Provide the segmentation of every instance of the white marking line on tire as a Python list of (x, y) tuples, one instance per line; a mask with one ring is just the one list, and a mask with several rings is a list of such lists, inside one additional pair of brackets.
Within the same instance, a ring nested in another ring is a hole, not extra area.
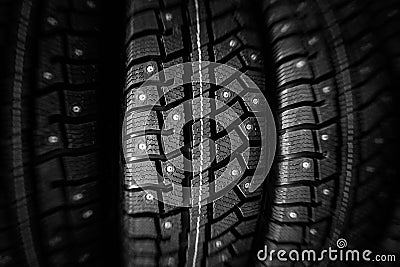
[(196, 18), (196, 23), (197, 31), (196, 29), (197, 49), (198, 53), (199, 71), (199, 83), (200, 105), (200, 155), (199, 178), (199, 185), (198, 208), (198, 215), (196, 225), (196, 230), (195, 243), (193, 259), (192, 266), (195, 267), (196, 265), (196, 261), (198, 252), (199, 234), (200, 230), (201, 206), (202, 182), (203, 148), (203, 133), (204, 129), (203, 124), (203, 96), (202, 79), (201, 66), (202, 58), (200, 36), (200, 18), (199, 5), (198, 0), (195, 0)]

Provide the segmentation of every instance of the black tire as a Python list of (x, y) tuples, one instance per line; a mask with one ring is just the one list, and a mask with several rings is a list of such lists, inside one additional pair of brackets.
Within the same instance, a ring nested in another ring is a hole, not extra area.
[[(338, 238), (347, 238), (350, 247), (374, 249), (393, 253), (397, 238), (398, 221), (394, 220), (394, 226), (388, 227), (391, 218), (396, 218), (394, 194), (398, 187), (396, 177), (398, 170), (393, 157), (398, 150), (397, 133), (393, 126), (398, 123), (398, 111), (394, 108), (399, 98), (395, 88), (399, 85), (398, 52), (399, 15), (392, 10), (399, 4), (395, 1), (317, 1), (268, 1), (249, 3), (237, 1), (200, 1), (200, 20), (205, 22), (201, 43), (208, 60), (225, 63), (245, 72), (255, 71), (256, 75), (251, 77), (261, 88), (266, 89), (266, 96), (275, 111), (279, 137), (275, 169), (261, 190), (249, 195), (241, 182), (225, 196), (204, 208), (204, 230), (201, 235), (200, 255), (196, 265), (207, 266), (221, 265), (242, 266), (257, 264), (256, 253), (265, 243), (271, 249), (292, 249), (311, 248), (320, 249), (328, 245), (335, 247)], [(128, 188), (134, 176), (163, 177), (164, 167), (161, 157), (144, 162), (143, 170), (136, 168), (137, 173), (126, 172), (124, 181), (123, 250), (125, 266), (184, 266), (193, 262), (190, 239), (194, 227), (190, 209), (167, 209), (161, 202), (144, 200), (144, 190)], [(196, 60), (196, 42), (193, 19), (196, 15), (193, 1), (166, 1), (162, 3), (143, 1), (129, 1), (127, 33), (127, 72), (126, 101), (146, 78), (145, 67), (152, 63), (160, 70), (175, 64)], [(248, 48), (265, 55), (263, 68), (255, 68), (246, 58)], [(164, 141), (151, 136), (147, 141), (153, 140), (152, 152), (162, 155)], [(232, 38), (240, 40), (240, 49), (229, 51), (229, 42)], [(176, 100), (189, 92), (190, 88), (169, 97)], [(386, 241), (386, 249), (375, 240), (379, 237)], [(163, 125), (162, 116), (158, 114), (155, 125)], [(165, 221), (172, 222), (172, 228), (164, 229)], [(166, 13), (172, 14), (172, 20), (165, 20)], [(391, 229), (390, 236), (384, 235), (386, 228)], [(263, 17), (264, 27), (256, 23)], [(294, 264), (278, 262), (277, 266)]]
[[(215, 201), (212, 205), (202, 206), (200, 218), (197, 208), (175, 207), (154, 199), (146, 200), (146, 192), (135, 184), (135, 181), (147, 179), (158, 185), (169, 179), (183, 185), (196, 184), (197, 175), (193, 178), (189, 172), (176, 169), (169, 175), (166, 168), (170, 163), (164, 159), (166, 154), (185, 145), (198, 142), (199, 122), (184, 129), (180, 141), (161, 134), (159, 129), (168, 122), (166, 116), (172, 107), (179, 105), (185, 100), (199, 97), (199, 84), (193, 85), (188, 84), (176, 88), (169, 92), (157, 103), (158, 97), (164, 95), (162, 91), (144, 91), (140, 87), (146, 78), (157, 72), (179, 63), (191, 62), (199, 59), (196, 35), (197, 30), (196, 15), (200, 17), (201, 61), (221, 62), (233, 67), (248, 75), (264, 93), (266, 89), (263, 62), (262, 46), (255, 22), (251, 20), (252, 7), (248, 4), (231, 1), (198, 1), (198, 10), (194, 1), (129, 1), (126, 43), (127, 65), (125, 103), (130, 109), (132, 105), (140, 111), (151, 109), (151, 104), (161, 105), (148, 121), (150, 133), (144, 132), (133, 138), (132, 154), (138, 158), (128, 164), (124, 163), (125, 171), (123, 186), (123, 251), (125, 266), (155, 266), (216, 265), (224, 261), (238, 259), (240, 264), (246, 263), (259, 222), (259, 210), (262, 209), (263, 200), (261, 187), (251, 194), (244, 185), (249, 182), (251, 176), (246, 176), (225, 196)], [(212, 180), (221, 169), (221, 162), (225, 166), (230, 156), (229, 145), (230, 140), (220, 134), (217, 123), (206, 121), (204, 125), (206, 137), (213, 138), (220, 151), (212, 143), (204, 149), (217, 156), (217, 161), (213, 162), (204, 177), (205, 183)], [(203, 95), (227, 103), (239, 114), (243, 116), (243, 122), (251, 120), (244, 106), (248, 104), (242, 97), (238, 99), (232, 90), (227, 98), (222, 97), (225, 90), (206, 83)], [(132, 119), (136, 128), (147, 121), (138, 114)], [(148, 95), (149, 102), (139, 101), (139, 91)], [(240, 166), (247, 175), (252, 171), (253, 166)], [(158, 189), (153, 189), (152, 193), (158, 196), (167, 197)], [(137, 146), (141, 142), (146, 143), (146, 151), (141, 151)], [(207, 113), (216, 114), (215, 106), (211, 105)], [(251, 155), (257, 163), (258, 151)], [(259, 139), (258, 132), (249, 139)], [(195, 152), (189, 152), (187, 158), (192, 158)], [(186, 124), (192, 117), (185, 116)], [(150, 73), (145, 70), (152, 65)], [(185, 162), (178, 159), (179, 165)], [(237, 123), (231, 127), (240, 127)], [(201, 221), (197, 225), (197, 217)], [(149, 153), (151, 159), (146, 159)]]
[[(101, 1), (37, 1), (33, 0), (1, 1), (0, 5), (1, 93), (1, 122), (2, 136), (1, 140), (0, 201), (0, 266), (110, 266), (108, 257), (113, 253), (109, 246), (115, 247), (117, 234), (115, 210), (112, 206), (115, 200), (111, 195), (116, 195), (116, 186), (110, 187), (110, 162), (102, 156), (103, 132), (107, 132), (101, 109), (104, 93), (99, 73), (101, 55), (105, 57), (99, 44), (101, 24), (99, 18)], [(114, 97), (119, 98), (117, 90)]]
[(399, 113), (395, 106), (399, 99), (398, 62), (399, 58), (398, 35), (400, 28), (398, 11), (399, 3), (395, 1), (313, 1), (272, 1), (264, 1), (265, 31), (269, 32), (268, 39), (271, 44), (277, 77), (278, 118), (280, 135), (277, 173), (273, 185), (275, 193), (270, 202), (270, 219), (264, 242), (271, 248), (312, 248), (319, 249), (328, 245), (335, 247), (339, 237), (348, 240), (348, 247), (370, 249), (376, 252), (394, 253), (396, 235), (392, 235), (392, 250), (385, 250), (377, 241), (384, 238), (386, 229), (399, 229), (398, 226), (388, 227), (396, 201), (395, 196), (399, 184), (397, 163), (393, 157), (398, 149), (398, 130), (393, 126), (398, 124)]

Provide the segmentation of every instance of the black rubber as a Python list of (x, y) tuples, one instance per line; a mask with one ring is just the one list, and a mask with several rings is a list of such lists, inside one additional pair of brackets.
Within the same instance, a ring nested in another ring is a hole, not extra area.
[[(38, 1), (32, 0), (2, 1), (0, 5), (1, 93), (1, 122), (2, 136), (1, 140), (0, 201), (0, 266), (111, 266), (110, 255), (116, 263), (115, 251), (117, 240), (115, 197), (117, 186), (111, 184), (111, 160), (104, 156), (104, 134), (109, 132), (105, 125), (104, 117), (100, 108), (105, 106), (101, 83), (108, 80), (100, 78), (99, 71), (103, 72), (100, 59), (104, 57), (104, 47), (100, 46), (102, 22), (99, 18), (102, 12), (100, 1)], [(114, 99), (120, 97), (116, 89)]]
[[(259, 265), (254, 254), (266, 244), (271, 249), (323, 248), (328, 245), (335, 247), (338, 238), (347, 238), (350, 247), (375, 249), (375, 253), (394, 250), (398, 234), (384, 237), (396, 205), (393, 196), (398, 187), (397, 168), (394, 156), (398, 147), (396, 126), (399, 113), (395, 108), (398, 98), (398, 40), (399, 27), (396, 1), (324, 1), (320, 0), (296, 1), (275, 0), (244, 4), (239, 1), (210, 1), (200, 1), (200, 17), (204, 34), (200, 37), (206, 60), (226, 63), (242, 71), (253, 68), (246, 56), (250, 50), (264, 56), (264, 63), (252, 78), (265, 90), (265, 95), (275, 110), (279, 136), (275, 169), (263, 188), (248, 196), (241, 182), (231, 192), (203, 210), (204, 221), (198, 266), (224, 265), (232, 266)], [(192, 246), (193, 220), (198, 214), (189, 209), (167, 209), (161, 202), (145, 200), (145, 193), (140, 189), (131, 189), (132, 177), (163, 177), (165, 172), (162, 156), (143, 162), (134, 167), (136, 174), (125, 172), (124, 191), (124, 260), (126, 266), (178, 266), (191, 265), (193, 260)], [(146, 66), (152, 64), (160, 70), (175, 64), (196, 60), (195, 10), (193, 1), (129, 1), (126, 44), (127, 50), (127, 96), (146, 79)], [(153, 154), (162, 155), (164, 141), (147, 135), (146, 140)], [(177, 99), (190, 95), (190, 89), (184, 88), (170, 97)], [(386, 245), (393, 248), (386, 250), (377, 242), (372, 244), (378, 237), (387, 238)], [(228, 43), (231, 39), (239, 40), (240, 46), (231, 50)], [(154, 125), (162, 127), (162, 117), (159, 113)], [(275, 266), (293, 266), (290, 262), (278, 262)], [(172, 222), (172, 228), (165, 230), (165, 222)], [(258, 18), (263, 18), (263, 27), (258, 24)], [(398, 221), (391, 219), (395, 221), (394, 231), (398, 228)], [(173, 20), (166, 20), (169, 13)]]
[[(399, 3), (395, 1), (353, 1), (349, 0), (327, 1), (272, 1), (264, 1), (265, 30), (271, 43), (277, 82), (278, 116), (280, 137), (276, 178), (271, 185), (275, 191), (267, 211), (270, 215), (267, 232), (263, 241), (271, 249), (303, 249), (308, 248), (321, 249), (328, 245), (335, 247), (338, 238), (346, 238), (349, 248), (366, 248), (378, 253), (400, 253), (394, 249), (399, 233), (384, 237), (387, 229), (398, 229), (398, 220), (393, 228), (388, 226), (394, 213), (393, 208), (398, 205), (395, 196), (399, 187), (398, 170), (395, 153), (398, 149), (398, 133), (399, 113), (395, 106), (398, 101), (398, 80), (399, 40)], [(383, 249), (378, 240), (386, 238), (388, 243), (393, 242), (391, 249)], [(275, 262), (276, 266), (292, 266), (292, 263)]]
[[(186, 156), (195, 161), (198, 156), (200, 128), (199, 121), (190, 124), (191, 116), (186, 116), (186, 123), (191, 126), (185, 127), (180, 140), (160, 134), (160, 130), (164, 124), (172, 125), (166, 117), (171, 109), (186, 100), (199, 97), (199, 85), (187, 84), (176, 88), (157, 101), (163, 94), (162, 89), (144, 91), (140, 86), (146, 78), (159, 71), (176, 64), (199, 60), (197, 41), (196, 6), (194, 1), (129, 1), (126, 43), (127, 67), (125, 104), (138, 110), (129, 123), (134, 131), (147, 122), (139, 113), (151, 108), (151, 104), (162, 105), (148, 119), (147, 123), (152, 132), (132, 139), (132, 154), (138, 158), (134, 162), (125, 165), (123, 204), (123, 251), (125, 266), (182, 266), (195, 264), (213, 266), (225, 261), (240, 259), (240, 263), (245, 262), (253, 245), (252, 241), (257, 228), (259, 211), (263, 201), (261, 188), (250, 194), (245, 185), (250, 181), (253, 165), (240, 167), (247, 174), (228, 194), (201, 209), (198, 243), (196, 240), (196, 223), (199, 215), (197, 207), (191, 208), (173, 207), (153, 199), (146, 199), (146, 192), (136, 186), (135, 181), (147, 179), (150, 183), (160, 184), (169, 179), (183, 185), (198, 184), (198, 176), (193, 178), (189, 172), (179, 171), (177, 167), (171, 175), (166, 169), (169, 164), (164, 155), (193, 142), (196, 147)], [(236, 68), (250, 77), (265, 94), (266, 89), (263, 62), (262, 46), (257, 29), (256, 21), (252, 21), (253, 8), (250, 3), (230, 1), (198, 1), (198, 7), (202, 61), (220, 62)], [(233, 152), (228, 149), (231, 142), (238, 147), (244, 134), (251, 140), (259, 139), (257, 131), (244, 132), (239, 129), (252, 120), (245, 107), (250, 96), (236, 97), (235, 92), (209, 84), (204, 84), (203, 96), (213, 98), (228, 104), (241, 116), (243, 122), (228, 126), (235, 127), (235, 132), (242, 132), (235, 140), (230, 140), (226, 134), (222, 134), (222, 125), (208, 120), (204, 121), (205, 135), (215, 141), (216, 145), (205, 143), (204, 147), (205, 155), (211, 158), (216, 157), (204, 174), (205, 183), (214, 179), (226, 165), (231, 154), (243, 152), (239, 148)], [(218, 117), (219, 111), (212, 105), (204, 107), (204, 112), (212, 117)], [(154, 195), (166, 197), (160, 190), (153, 190)], [(143, 101), (139, 99), (139, 94), (146, 94), (149, 99)], [(142, 152), (137, 146), (141, 143), (146, 144), (146, 149)], [(257, 152), (251, 154), (252, 159), (257, 161)], [(147, 73), (148, 66), (155, 67), (154, 71)], [(183, 164), (180, 158), (175, 158), (173, 161)], [(229, 97), (223, 97), (223, 92), (229, 92)], [(196, 243), (198, 252), (195, 258)], [(191, 113), (186, 108), (184, 113)], [(146, 159), (148, 153), (151, 159)]]

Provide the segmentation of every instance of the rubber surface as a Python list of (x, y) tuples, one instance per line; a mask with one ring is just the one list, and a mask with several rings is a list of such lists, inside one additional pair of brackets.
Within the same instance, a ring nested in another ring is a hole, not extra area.
[[(349, 248), (367, 248), (377, 252), (394, 252), (394, 250), (385, 250), (376, 242), (383, 236), (393, 209), (394, 192), (398, 186), (396, 179), (397, 165), (393, 156), (398, 148), (397, 136), (398, 112), (395, 107), (399, 96), (396, 90), (398, 83), (398, 48), (394, 49), (399, 29), (398, 19), (398, 3), (394, 1), (306, 1), (273, 1), (264, 1), (265, 30), (271, 43), (277, 82), (277, 98), (279, 102), (279, 112), (280, 132), (277, 176), (273, 186), (275, 193), (271, 200), (270, 217), (264, 242), (271, 249), (321, 249), (328, 244), (335, 248), (338, 238), (346, 238)], [(275, 262), (276, 266), (292, 266), (292, 263)]]
[(0, 186), (0, 266), (102, 266), (107, 260), (106, 246), (112, 239), (108, 234), (113, 232), (108, 213), (111, 197), (106, 200), (102, 195), (103, 185), (107, 184), (108, 172), (102, 166), (100, 130), (104, 130), (99, 118), (102, 100), (98, 101), (102, 90), (99, 84), (100, 47), (98, 43), (100, 39), (99, 2), (89, 1), (1, 1), (1, 47), (2, 51), (1, 76), (2, 105), (1, 110), (2, 137), (1, 156), (2, 162)]
[[(381, 252), (382, 246), (368, 242), (378, 237), (387, 238), (386, 247), (394, 241), (392, 237), (384, 237), (386, 226), (393, 213), (393, 192), (398, 185), (395, 179), (396, 164), (391, 157), (397, 149), (395, 125), (398, 121), (398, 111), (394, 108), (399, 95), (394, 89), (398, 83), (398, 70), (397, 27), (398, 16), (395, 2), (353, 1), (264, 1), (261, 8), (256, 4), (240, 13), (226, 1), (208, 1), (200, 5), (200, 18), (207, 17), (200, 39), (207, 60), (227, 63), (241, 70), (248, 61), (244, 53), (229, 50), (230, 40), (238, 38), (246, 46), (258, 49), (267, 63), (263, 67), (271, 86), (265, 92), (275, 107), (279, 138), (275, 173), (266, 183), (264, 189), (245, 201), (236, 188), (225, 197), (201, 211), (205, 218), (200, 261), (195, 263), (202, 266), (227, 265), (239, 266), (256, 264), (254, 253), (265, 244), (271, 249), (321, 248), (328, 245), (335, 246), (338, 238), (345, 237), (351, 247), (369, 247)], [(127, 41), (128, 90), (133, 85), (132, 80), (144, 81), (146, 64), (155, 64), (159, 70), (178, 63), (197, 59), (195, 50), (196, 42), (193, 23), (195, 15), (193, 0), (187, 3), (151, 2), (140, 1), (131, 3), (128, 14)], [(191, 252), (193, 220), (198, 215), (189, 210), (171, 211), (156, 201), (146, 201), (140, 190), (125, 193), (125, 210), (128, 214), (124, 219), (126, 265), (165, 266), (192, 264), (193, 256)], [(257, 23), (257, 12), (261, 9), (264, 20), (263, 33), (269, 33), (263, 38), (243, 38), (242, 31), (252, 14), (254, 19), (249, 25)], [(165, 166), (144, 161), (147, 178), (160, 175)], [(246, 201), (254, 216), (260, 215), (246, 222)], [(220, 202), (224, 216), (220, 221), (212, 220), (218, 216)], [(187, 92), (183, 87), (181, 92), (176, 92), (175, 97), (184, 97)], [(292, 263), (278, 262), (276, 266), (292, 266)], [(218, 236), (214, 232), (217, 227), (224, 227)], [(264, 78), (254, 77), (258, 86)], [(243, 225), (249, 228), (244, 232), (237, 229)], [(368, 16), (378, 17), (374, 22), (368, 21)], [(126, 174), (125, 187), (129, 180), (130, 174)], [(237, 21), (243, 28), (236, 30)], [(267, 76), (272, 69), (275, 77)], [(170, 232), (164, 228), (166, 222), (169, 228)], [(238, 19), (237, 13), (244, 14)]]
[[(176, 64), (198, 60), (224, 63), (237, 69), (249, 76), (264, 93), (266, 89), (262, 48), (256, 28), (255, 21), (251, 21), (251, 6), (233, 1), (129, 1), (126, 41), (127, 68), (125, 100), (128, 109), (135, 108), (139, 110), (127, 123), (133, 133), (146, 123), (152, 133), (138, 133), (132, 138), (131, 151), (137, 160), (125, 165), (123, 205), (123, 251), (125, 266), (154, 266), (217, 265), (225, 261), (233, 261), (237, 258), (246, 261), (246, 256), (252, 248), (252, 241), (257, 227), (259, 211), (263, 202), (260, 188), (251, 194), (246, 187), (251, 177), (252, 165), (243, 167), (240, 154), (244, 135), (252, 141), (259, 139), (256, 127), (246, 131), (245, 126), (253, 120), (246, 107), (253, 106), (251, 99), (258, 96), (247, 89), (241, 92), (233, 87), (228, 90), (206, 83), (202, 86), (188, 84), (177, 87), (167, 93), (162, 92), (162, 87), (145, 89), (140, 87), (144, 80), (153, 74)], [(170, 180), (185, 185), (207, 183), (219, 175), (231, 159), (234, 164), (237, 159), (245, 176), (228, 194), (206, 206), (188, 208), (176, 207), (160, 202), (153, 198), (156, 193), (158, 199), (169, 196), (158, 189), (150, 193), (137, 186), (144, 180), (157, 185)], [(179, 107), (182, 102), (193, 98), (199, 100), (201, 91), (204, 98), (210, 97), (228, 104), (241, 118), (240, 126), (217, 117), (221, 114), (213, 104), (194, 104), (188, 113), (184, 103), (180, 108), (182, 116), (175, 123), (172, 115), (168, 115), (175, 106)], [(172, 169), (172, 173), (168, 172), (169, 163), (164, 156), (173, 153), (186, 145), (195, 147), (184, 156), (192, 160), (189, 165), (197, 166), (201, 152), (205, 162), (211, 162), (210, 168), (205, 167), (202, 179), (197, 176), (192, 177), (189, 171), (182, 171), (184, 163), (182, 156), (171, 159), (179, 168)], [(173, 124), (178, 131), (185, 122), (189, 124), (176, 137), (162, 135), (160, 129), (165, 126), (169, 129)], [(204, 120), (204, 126), (197, 120), (192, 123), (190, 115), (201, 110), (212, 120)], [(147, 119), (141, 117), (140, 110), (150, 109), (152, 104), (158, 107)], [(260, 152), (250, 149), (251, 157), (256, 161)], [(174, 74), (178, 77), (183, 74), (165, 72), (167, 81)], [(224, 132), (233, 130), (233, 139), (229, 140)], [(214, 141), (205, 141), (200, 148), (201, 135)], [(200, 43), (201, 53), (197, 50)], [(241, 84), (246, 81), (238, 80)], [(241, 97), (234, 97), (240, 93)]]

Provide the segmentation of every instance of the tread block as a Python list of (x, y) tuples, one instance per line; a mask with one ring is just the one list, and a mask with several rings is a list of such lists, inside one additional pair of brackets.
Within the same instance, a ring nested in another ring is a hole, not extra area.
[(158, 236), (157, 232), (154, 218), (149, 217), (145, 217), (133, 218), (129, 216), (124, 216), (124, 231), (126, 234), (128, 238), (137, 238), (156, 239)]
[(156, 165), (154, 161), (142, 161), (144, 162), (139, 162), (126, 164), (126, 167), (124, 175), (125, 179), (124, 181), (125, 185), (128, 189), (135, 188), (149, 184), (154, 185), (159, 185), (158, 178), (159, 176), (156, 170)]
[(281, 155), (286, 155), (295, 153), (308, 152), (315, 152), (316, 148), (313, 140), (312, 131), (310, 130), (296, 130), (298, 131), (288, 132), (286, 133), (281, 136), (280, 141)]
[[(182, 231), (181, 214), (179, 214), (175, 215), (169, 216), (160, 220), (162, 242), (161, 240), (160, 244), (160, 248), (162, 253), (174, 253), (179, 251), (180, 243), (180, 237), (179, 237)], [(170, 228), (165, 227), (167, 222), (168, 223), (172, 223)]]
[(158, 31), (159, 29), (155, 12), (150, 10), (132, 16), (127, 25), (126, 36), (127, 40), (128, 40), (135, 34), (137, 34), (146, 31)]
[(129, 65), (129, 62), (148, 56), (160, 56), (160, 51), (156, 35), (150, 35), (146, 36), (140, 37), (134, 39), (129, 42), (127, 49), (126, 55)]
[[(242, 45), (239, 41), (236, 36), (231, 36), (231, 37), (224, 40), (214, 45), (213, 48), (214, 53), (215, 61), (223, 61), (226, 57), (232, 53), (234, 53), (239, 50), (242, 46)], [(235, 45), (232, 47), (233, 43)]]
[[(148, 61), (150, 62), (135, 65), (131, 66), (127, 73), (126, 78), (126, 88), (128, 88), (135, 84), (143, 82), (149, 78), (154, 74), (158, 72), (158, 68), (156, 62), (152, 61)], [(148, 72), (147, 70), (149, 66), (151, 66), (155, 69), (151, 72)]]
[(303, 104), (309, 103), (314, 101), (313, 92), (311, 86), (303, 84), (302, 85), (294, 86), (295, 87), (290, 87), (279, 92), (279, 107), (281, 108), (285, 108), (291, 105), (296, 104), (305, 103)]
[(80, 84), (93, 83), (97, 81), (98, 73), (98, 66), (93, 64), (87, 65), (75, 65), (67, 64), (67, 71), (69, 79), (69, 83), (74, 84)]
[(68, 144), (68, 148), (79, 148), (88, 147), (96, 144), (96, 126), (95, 122), (87, 122), (89, 123), (75, 124), (65, 124), (67, 137)]
[(289, 37), (278, 41), (274, 46), (273, 51), (276, 62), (279, 62), (284, 59), (290, 57), (297, 56), (301, 56), (305, 54), (305, 50), (302, 44), (300, 39), (296, 37)]
[(150, 0), (146, 1), (128, 1), (128, 14), (133, 14), (149, 9), (159, 9), (160, 7), (159, 5), (159, 1), (155, 0)]
[(335, 188), (334, 181), (330, 181), (326, 183), (321, 185), (316, 188), (316, 201), (319, 205), (318, 206), (313, 208), (314, 218), (312, 218), (316, 221), (320, 221), (318, 220), (324, 219), (332, 215), (333, 211), (332, 207), (335, 203), (334, 204), (335, 198)]
[(254, 220), (247, 221), (243, 221), (238, 224), (235, 228), (240, 235), (243, 236), (254, 234), (255, 230), (256, 230), (257, 220), (258, 219), (254, 219)]
[[(75, 181), (78, 180), (96, 177), (99, 173), (98, 167), (99, 163), (97, 154), (93, 152), (88, 154), (76, 156), (66, 156), (61, 159), (64, 165), (67, 180)], [(56, 170), (61, 167), (61, 162), (57, 160), (53, 160), (51, 167), (52, 169)]]
[(281, 121), (281, 129), (286, 129), (291, 127), (300, 125), (305, 124), (316, 124), (315, 119), (313, 113), (312, 107), (308, 106), (304, 106), (304, 107), (295, 108), (290, 110), (285, 111), (280, 115)]
[(260, 196), (259, 198), (253, 201), (246, 202), (242, 204), (241, 204), (239, 208), (242, 213), (244, 217), (250, 217), (255, 216), (258, 214), (259, 214), (261, 208), (260, 201)]
[(238, 205), (240, 201), (239, 197), (235, 194), (233, 190), (232, 190), (228, 192), (228, 194), (213, 202), (213, 218), (215, 219), (226, 213)]
[(300, 58), (300, 59), (293, 60), (283, 64), (282, 65), (278, 67), (277, 74), (278, 84), (279, 86), (283, 86), (289, 83), (300, 80), (309, 80), (313, 78), (313, 75), (310, 68), (308, 61), (305, 59)]
[[(237, 28), (238, 30), (239, 25), (231, 15), (230, 14), (216, 19), (212, 21), (212, 28), (214, 36), (214, 40), (218, 40), (227, 35), (231, 35)], [(223, 25), (227, 25), (223, 27), (220, 26)]]
[(234, 213), (230, 213), (229, 215), (225, 217), (221, 220), (217, 222), (211, 224), (211, 238), (214, 238), (218, 236), (238, 222), (239, 220), (235, 214)]
[[(143, 191), (137, 192), (129, 192), (125, 191), (124, 206), (125, 211), (129, 214), (135, 214), (147, 212), (152, 213), (157, 213), (159, 212), (158, 205), (157, 201), (155, 200), (148, 201), (145, 197), (147, 193)], [(156, 192), (151, 192), (149, 189), (148, 192), (154, 196)]]
[(162, 38), (166, 55), (168, 56), (172, 54), (183, 50), (184, 48), (183, 42), (182, 33), (181, 29), (178, 27), (176, 27), (172, 29), (172, 33), (170, 35), (166, 35), (162, 36)]
[(277, 183), (279, 185), (291, 184), (291, 183), (307, 181), (315, 181), (314, 174), (314, 164), (309, 168), (304, 168), (302, 165), (306, 158), (300, 158), (292, 160), (287, 160), (280, 162), (278, 166), (279, 172)]
[(282, 204), (303, 203), (311, 203), (311, 191), (310, 187), (306, 186), (295, 186), (291, 187), (279, 187), (275, 189), (275, 196), (274, 203), (278, 204)]
[(273, 223), (270, 223), (267, 235), (267, 238), (269, 238), (272, 240), (279, 242), (284, 242), (301, 243), (302, 241), (302, 227), (298, 226), (293, 226), (281, 225)]

